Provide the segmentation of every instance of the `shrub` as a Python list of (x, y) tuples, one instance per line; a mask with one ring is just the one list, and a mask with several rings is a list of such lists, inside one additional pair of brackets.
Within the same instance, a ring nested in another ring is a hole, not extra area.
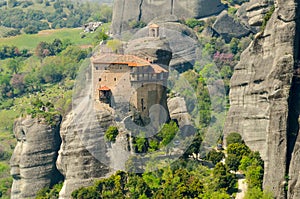
[(273, 5), (270, 9), (265, 15), (262, 23), (261, 30), (263, 31), (265, 28), (267, 24), (267, 23), (271, 17), (273, 13), (275, 10), (275, 6)]
[(230, 133), (226, 138), (226, 140), (227, 146), (231, 144), (238, 143), (244, 143), (244, 142), (241, 135), (237, 133)]
[(211, 160), (213, 164), (217, 164), (219, 162), (225, 157), (224, 153), (220, 152), (217, 152), (217, 151), (213, 149), (214, 150), (212, 150), (207, 154), (207, 158), (210, 162)]
[(108, 141), (113, 142), (117, 141), (116, 140), (116, 138), (119, 132), (117, 127), (113, 126), (110, 126), (105, 133), (105, 137)]

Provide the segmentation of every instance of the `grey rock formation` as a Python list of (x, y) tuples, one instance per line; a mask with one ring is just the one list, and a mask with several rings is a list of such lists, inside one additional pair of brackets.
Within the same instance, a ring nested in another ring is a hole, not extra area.
[[(224, 131), (225, 136), (232, 132), (239, 132), (252, 150), (259, 151), (265, 161), (264, 188), (273, 192), (277, 198), (287, 198), (285, 188), (287, 182), (285, 177), (289, 171), (293, 173), (293, 179), (289, 184), (290, 189), (287, 192), (294, 192), (299, 185), (297, 182), (299, 168), (294, 166), (300, 163), (292, 161), (298, 161), (298, 144), (294, 147), (299, 128), (298, 120), (299, 114), (299, 99), (298, 93), (299, 85), (295, 76), (293, 79), (294, 73), (294, 69), (299, 66), (295, 63), (299, 56), (298, 47), (298, 34), (296, 30), (298, 26), (297, 17), (297, 4), (295, 0), (278, 0), (276, 9), (268, 23), (264, 32), (257, 35), (249, 47), (243, 52), (239, 63), (235, 68), (233, 76), (231, 80), (230, 103), (231, 107), (228, 113)], [(296, 199), (299, 193), (296, 191), (294, 196), (288, 197)], [(293, 157), (291, 162), (291, 155), (294, 149)]]
[(191, 122), (191, 117), (187, 110), (186, 105), (184, 98), (180, 97), (173, 97), (175, 98), (170, 98), (168, 101), (168, 106), (170, 113), (170, 118), (173, 120), (177, 121), (179, 126), (189, 125), (193, 124)]
[(11, 174), (13, 177), (13, 182), (11, 194), (11, 199), (34, 198), (39, 190), (45, 187), (49, 187), (63, 180), (63, 177), (57, 169), (55, 164), (57, 157), (59, 148), (61, 141), (59, 134), (59, 128), (61, 121), (61, 116), (56, 116), (53, 120), (53, 124), (52, 126), (48, 124), (42, 119), (35, 118), (33, 119), (29, 116), (26, 118), (17, 119), (14, 124), (14, 133), (17, 140), (18, 141), (11, 159)]
[(71, 193), (77, 188), (93, 185), (94, 179), (104, 177), (109, 173), (109, 162), (107, 156), (106, 157), (107, 149), (105, 143), (103, 134), (111, 121), (111, 116), (107, 112), (99, 113), (100, 118), (99, 120), (94, 118), (92, 112), (90, 112), (91, 116), (81, 117), (84, 115), (78, 116), (75, 112), (71, 112), (62, 123), (60, 134), (62, 138), (62, 142), (57, 163), (58, 168), (65, 177), (63, 187), (60, 193), (60, 198), (70, 198)]
[(230, 41), (233, 37), (240, 38), (249, 34), (250, 34), (250, 30), (245, 26), (237, 19), (230, 15), (228, 15), (227, 11), (223, 11), (217, 18), (215, 22), (212, 27), (216, 32), (224, 38), (226, 42), (230, 42)]
[(172, 14), (177, 16), (187, 18), (191, 17), (198, 18), (220, 13), (225, 7), (220, 0), (170, 0), (172, 1), (166, 0), (133, 0), (129, 1), (125, 0), (115, 0), (114, 5), (112, 25), (112, 32), (115, 34), (119, 34), (129, 29), (129, 23), (132, 21), (142, 21), (148, 23), (155, 17), (164, 15), (168, 14)]
[(261, 26), (265, 15), (273, 4), (275, 2), (272, 0), (250, 0), (250, 1), (243, 4), (242, 5), (237, 12), (237, 16), (243, 23), (245, 25), (251, 29), (252, 31), (257, 33), (259, 30)]
[[(154, 22), (158, 22), (157, 24), (159, 27), (159, 36), (162, 41), (159, 41), (165, 43), (157, 46), (161, 48), (160, 46), (166, 46), (162, 49), (169, 50), (172, 52), (172, 58), (169, 65), (180, 72), (182, 72), (192, 68), (195, 62), (197, 53), (198, 41), (197, 37), (191, 29), (184, 25), (177, 22), (163, 21), (163, 19), (155, 19)], [(145, 27), (140, 30), (133, 35), (132, 39), (133, 41), (129, 43), (126, 52), (134, 52), (135, 46), (130, 44), (130, 43), (135, 44), (139, 41), (147, 40), (151, 41), (152, 40), (145, 37), (149, 37), (149, 28)], [(156, 45), (155, 38), (152, 38), (153, 41), (150, 44)], [(147, 49), (149, 45), (146, 45), (146, 51), (148, 51)], [(142, 49), (142, 42), (140, 47)], [(168, 17), (166, 20), (170, 18)], [(135, 40), (140, 39), (142, 40)]]
[(142, 58), (148, 59), (154, 63), (156, 63), (161, 64), (165, 66), (169, 66), (170, 61), (172, 57), (172, 53), (168, 43), (166, 39), (164, 39), (153, 37), (144, 37), (136, 39), (130, 41), (127, 46), (125, 50), (125, 54), (130, 54), (135, 55)]

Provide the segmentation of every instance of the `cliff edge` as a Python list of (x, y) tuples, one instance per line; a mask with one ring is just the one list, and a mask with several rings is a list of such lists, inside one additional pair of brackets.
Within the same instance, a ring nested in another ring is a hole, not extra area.
[(299, 17), (297, 1), (293, 0), (277, 0), (275, 3), (275, 10), (267, 24), (264, 31), (256, 35), (254, 40), (248, 48), (243, 52), (239, 63), (235, 68), (231, 81), (230, 102), (230, 108), (228, 113), (224, 131), (225, 136), (232, 132), (236, 132), (240, 133), (248, 146), (252, 149), (260, 152), (265, 162), (264, 185), (264, 189), (272, 191), (277, 198), (286, 198), (288, 194), (290, 198), (299, 198), (299, 193), (293, 196), (295, 190), (295, 186), (300, 186), (297, 180), (298, 176), (293, 174), (292, 181), (288, 182), (285, 176), (290, 176), (289, 172), (297, 173), (295, 169), (289, 167), (298, 163), (295, 162), (298, 158), (298, 141), (295, 148), (295, 143), (298, 136), (299, 126), (298, 122), (299, 112), (299, 80), (297, 74), (299, 55), (299, 35), (298, 31), (299, 22), (298, 17)]

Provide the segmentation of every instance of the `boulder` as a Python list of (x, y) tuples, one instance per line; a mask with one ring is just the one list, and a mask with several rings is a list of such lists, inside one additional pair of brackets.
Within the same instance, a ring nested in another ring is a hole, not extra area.
[(251, 31), (245, 26), (237, 19), (227, 13), (227, 11), (223, 11), (217, 18), (215, 22), (212, 27), (217, 33), (223, 37), (226, 42), (230, 42), (230, 41), (233, 37), (238, 38), (240, 38), (249, 35)]

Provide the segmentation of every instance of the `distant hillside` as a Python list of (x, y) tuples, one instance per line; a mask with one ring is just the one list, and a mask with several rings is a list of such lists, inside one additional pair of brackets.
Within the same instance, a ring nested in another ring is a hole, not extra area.
[(112, 16), (112, 8), (108, 5), (101, 5), (99, 1), (95, 2), (62, 0), (58, 1), (59, 0), (27, 0), (23, 1), (19, 0), (14, 0), (6, 1), (0, 0), (0, 26), (14, 29), (18, 31), (11, 31), (5, 34), (2, 33), (0, 28), (0, 35), (4, 37), (11, 36), (22, 33), (31, 34), (36, 33), (41, 30), (49, 29), (68, 28), (73, 28), (80, 27), (84, 24), (90, 21), (98, 21), (107, 22), (111, 20)]

